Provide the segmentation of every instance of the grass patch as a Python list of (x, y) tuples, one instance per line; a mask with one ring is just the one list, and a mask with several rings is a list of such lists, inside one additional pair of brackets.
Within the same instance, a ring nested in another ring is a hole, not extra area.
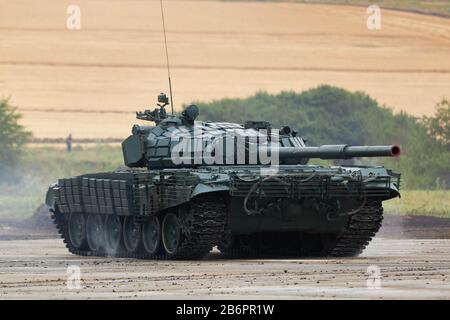
[(59, 177), (69, 177), (91, 172), (97, 172), (114, 170), (119, 166), (123, 164), (122, 151), (120, 147), (116, 147), (100, 145), (90, 148), (75, 148), (69, 153), (64, 150), (49, 147), (43, 148), (30, 148), (26, 149), (21, 166), (21, 172), (27, 175), (35, 176), (37, 172), (39, 177), (50, 177), (52, 180)]
[(383, 204), (386, 213), (400, 215), (413, 215), (432, 216), (450, 218), (450, 190), (438, 190), (434, 191), (414, 190), (405, 190), (401, 192), (402, 197), (387, 201)]
[(57, 149), (49, 147), (45, 148), (27, 148), (21, 163), (15, 174), (15, 178), (6, 180), (0, 177), (0, 218), (7, 219), (23, 219), (31, 216), (38, 205), (45, 201), (45, 195), (49, 185), (56, 182), (58, 178), (70, 177), (88, 173), (110, 171), (114, 170), (123, 164), (122, 152), (120, 147), (103, 146), (99, 145), (92, 148), (75, 148), (70, 154), (62, 149)]
[[(367, 6), (375, 4), (383, 8), (415, 12), (450, 17), (450, 2), (441, 0), (368, 0), (370, 1), (364, 0), (252, 0), (258, 2), (288, 2), (305, 3), (312, 4), (310, 3), (325, 4), (333, 4), (352, 5)], [(224, 0), (227, 1), (253, 1), (251, 0)]]

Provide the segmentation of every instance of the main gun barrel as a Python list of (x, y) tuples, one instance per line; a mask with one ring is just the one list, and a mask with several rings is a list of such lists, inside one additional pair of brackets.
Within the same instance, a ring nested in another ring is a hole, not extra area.
[(325, 159), (347, 159), (357, 157), (396, 157), (400, 155), (400, 147), (396, 145), (380, 146), (362, 146), (340, 145), (321, 145), (323, 146), (311, 147), (305, 147), (301, 148), (295, 147), (283, 147), (277, 148), (280, 159), (316, 158)]

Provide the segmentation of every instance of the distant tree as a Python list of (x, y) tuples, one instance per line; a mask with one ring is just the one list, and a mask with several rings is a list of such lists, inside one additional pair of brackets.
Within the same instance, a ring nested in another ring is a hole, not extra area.
[(24, 144), (31, 136), (31, 133), (25, 130), (19, 123), (21, 116), (17, 111), (17, 108), (13, 106), (9, 103), (9, 98), (2, 98), (0, 101), (0, 173), (10, 172), (10, 169), (15, 167), (17, 163)]
[(435, 107), (436, 111), (433, 117), (423, 117), (423, 122), (427, 129), (430, 135), (439, 141), (446, 145), (450, 146), (450, 101), (444, 97)]

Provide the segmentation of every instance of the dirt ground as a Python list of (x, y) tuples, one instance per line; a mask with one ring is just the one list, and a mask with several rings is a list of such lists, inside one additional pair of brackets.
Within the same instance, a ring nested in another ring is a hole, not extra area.
[[(372, 32), (366, 28), (367, 12), (363, 7), (283, 3), (208, 1), (179, 1), (165, 1), (165, 13), (176, 108), (193, 100), (208, 100), (231, 96), (243, 97), (258, 91), (302, 90), (326, 83), (354, 90), (362, 90), (398, 111), (403, 110), (416, 115), (431, 114), (435, 103), (444, 95), (448, 95), (450, 86), (450, 19), (386, 10), (382, 10), (382, 30)], [(77, 0), (81, 10), (81, 30), (66, 30), (67, 7), (73, 1), (59, 0), (42, 0), (38, 2), (0, 0), (0, 96), (10, 96), (24, 114), (23, 122), (38, 137), (64, 137), (71, 131), (75, 138), (110, 137), (122, 138), (128, 134), (134, 119), (134, 111), (153, 106), (157, 94), (167, 88), (161, 17), (158, 1)]]
[[(348, 259), (251, 259), (227, 260), (220, 258), (216, 249), (203, 261), (151, 261), (127, 259), (80, 257), (68, 254), (44, 208), (40, 208), (32, 218), (22, 221), (0, 220), (0, 299), (54, 298), (59, 299), (108, 299), (113, 298), (150, 299), (199, 298), (212, 299), (216, 298), (235, 299), (333, 299), (337, 298), (352, 299), (450, 299), (450, 219), (421, 216), (406, 216), (386, 215), (380, 232), (360, 257)], [(67, 266), (76, 266), (80, 268), (82, 282), (80, 289), (67, 289)], [(380, 269), (381, 289), (367, 288), (368, 268)]]
[[(209, 299), (219, 298), (232, 299), (331, 299), (335, 298), (356, 299), (450, 299), (450, 240), (397, 240), (376, 238), (361, 257), (348, 259), (222, 260), (214, 251), (207, 259), (200, 261), (147, 261), (127, 259), (77, 257), (66, 252), (60, 239), (0, 241), (0, 299), (52, 298), (61, 299), (92, 299), (121, 298), (144, 299), (202, 298)], [(80, 267), (81, 287), (72, 289), (67, 288), (67, 266)], [(379, 288), (374, 288), (374, 282), (369, 280), (369, 288), (367, 284), (369, 269), (379, 268), (381, 282)]]

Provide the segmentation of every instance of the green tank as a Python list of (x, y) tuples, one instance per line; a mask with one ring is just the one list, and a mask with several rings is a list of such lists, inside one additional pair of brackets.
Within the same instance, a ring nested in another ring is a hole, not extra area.
[(47, 190), (46, 202), (53, 214), (53, 219), (69, 251), (77, 255), (129, 257), (152, 259), (202, 259), (216, 246), (225, 257), (326, 256), (355, 256), (361, 252), (380, 228), (383, 217), (382, 202), (399, 196), (400, 175), (380, 166), (320, 166), (307, 164), (310, 158), (333, 159), (349, 159), (355, 157), (394, 157), (400, 154), (399, 146), (359, 146), (339, 145), (307, 146), (306, 140), (290, 127), (275, 129), (267, 121), (248, 121), (243, 125), (224, 122), (195, 122), (199, 108), (191, 104), (180, 116), (168, 115), (164, 108), (170, 103), (164, 94), (160, 94), (157, 109), (137, 113), (137, 119), (152, 121), (153, 126), (134, 125), (130, 136), (122, 142), (125, 169), (112, 172), (85, 174), (77, 177), (61, 179)]

